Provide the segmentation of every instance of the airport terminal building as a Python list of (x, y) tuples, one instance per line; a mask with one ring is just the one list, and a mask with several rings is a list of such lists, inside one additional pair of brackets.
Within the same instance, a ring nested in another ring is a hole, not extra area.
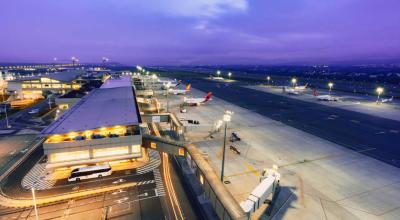
[(42, 131), (42, 135), (46, 136), (46, 140), (43, 144), (44, 152), (47, 156), (47, 164), (46, 168), (51, 169), (89, 164), (98, 164), (106, 162), (116, 162), (142, 158), (146, 151), (141, 147), (142, 143), (142, 138), (140, 128), (141, 120), (135, 97), (134, 90), (132, 86), (130, 77), (116, 79), (110, 79), (105, 82), (102, 87), (95, 89), (76, 103), (75, 105), (66, 111), (63, 115)]
[(16, 93), (18, 99), (34, 99), (43, 98), (43, 91), (50, 91), (56, 93), (65, 93), (72, 90), (77, 90), (81, 88), (81, 84), (77, 78), (83, 73), (78, 71), (74, 72), (70, 71), (66, 71), (64, 72), (59, 72), (46, 74), (30, 77), (24, 77), (8, 81), (8, 85), (7, 90), (12, 93)]

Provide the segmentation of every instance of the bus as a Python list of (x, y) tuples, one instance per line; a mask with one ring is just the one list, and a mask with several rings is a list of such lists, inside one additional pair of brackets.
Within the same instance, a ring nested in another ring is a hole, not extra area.
[(99, 178), (106, 176), (108, 176), (112, 174), (112, 170), (110, 166), (108, 165), (100, 165), (96, 166), (90, 166), (79, 168), (73, 169), (69, 178), (68, 177), (68, 181), (72, 182), (73, 181), (79, 181), (84, 179)]

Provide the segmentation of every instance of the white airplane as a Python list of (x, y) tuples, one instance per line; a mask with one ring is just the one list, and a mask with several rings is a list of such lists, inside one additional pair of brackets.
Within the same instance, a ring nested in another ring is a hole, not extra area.
[(393, 95), (391, 98), (385, 99), (381, 99), (382, 104), (383, 103), (392, 102), (393, 100)]
[(192, 84), (188, 84), (185, 89), (169, 89), (168, 92), (169, 93), (176, 95), (182, 95), (180, 94), (184, 95), (190, 91), (191, 85)]
[(299, 90), (302, 91), (307, 89), (308, 83), (303, 86), (296, 86), (295, 85), (294, 90), (298, 90), (299, 92)]
[(159, 83), (160, 81), (163, 85), (162, 86), (163, 89), (174, 88), (175, 88), (181, 84), (181, 80), (178, 81), (174, 80), (173, 81), (169, 80), (164, 80), (166, 81), (159, 80)]
[(191, 106), (198, 106), (210, 100), (211, 100), (212, 94), (211, 92), (207, 92), (209, 93), (203, 98), (188, 98), (184, 97), (184, 104)]
[(287, 87), (286, 86), (282, 87), (283, 94), (284, 93), (288, 93), (290, 95), (298, 95), (300, 94), (298, 90), (297, 92), (294, 88)]
[(320, 101), (339, 101), (339, 99), (340, 98), (336, 97), (329, 95), (318, 95), (317, 91), (315, 89), (313, 92), (314, 97), (315, 97)]
[(298, 86), (292, 87), (284, 86), (283, 88), (283, 92), (285, 92), (291, 95), (300, 95), (300, 93), (307, 89), (308, 83), (306, 85), (302, 86)]

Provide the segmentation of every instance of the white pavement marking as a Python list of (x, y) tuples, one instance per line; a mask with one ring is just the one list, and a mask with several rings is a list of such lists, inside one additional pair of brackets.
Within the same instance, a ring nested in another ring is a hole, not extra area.
[(43, 163), (44, 164), (37, 163), (27, 174), (23, 179), (21, 183), (23, 188), (27, 189), (31, 189), (33, 187), (37, 190), (41, 190), (48, 189), (52, 188), (56, 182), (55, 180), (46, 180), (46, 173), (45, 164)]
[(152, 172), (154, 173), (154, 177), (156, 184), (156, 190), (157, 188), (156, 194), (159, 196), (164, 196), (166, 195), (163, 183), (160, 172), (158, 169), (156, 169)]
[(153, 150), (149, 150), (149, 154), (150, 162), (144, 166), (141, 167), (137, 169), (137, 173), (140, 174), (142, 174), (147, 173), (152, 171), (158, 167), (160, 166), (161, 162), (160, 155), (158, 151)]

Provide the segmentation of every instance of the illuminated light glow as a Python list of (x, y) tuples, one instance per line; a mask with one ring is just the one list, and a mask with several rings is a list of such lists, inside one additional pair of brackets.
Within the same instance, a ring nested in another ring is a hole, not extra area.
[(379, 86), (376, 90), (376, 91), (379, 95), (383, 93), (384, 92), (384, 88), (380, 87)]
[(292, 78), (291, 81), (293, 84), (297, 83), (297, 79), (296, 78)]
[(185, 155), (185, 151), (184, 148), (179, 148), (178, 152), (179, 156), (184, 156)]
[(121, 147), (115, 147), (107, 148), (97, 149), (93, 149), (93, 157), (99, 157), (114, 156), (118, 155), (129, 154), (129, 150), (128, 146), (125, 146)]
[(141, 154), (141, 145), (132, 145), (131, 148), (133, 154)]
[(150, 146), (152, 149), (156, 149), (157, 148), (157, 144), (153, 142), (152, 143), (151, 141)]
[(329, 82), (328, 85), (328, 87), (332, 88), (333, 87), (333, 83), (331, 82)]
[(65, 152), (58, 153), (54, 153), (50, 154), (50, 161), (51, 163), (58, 162), (72, 161), (76, 160), (89, 159), (89, 150), (83, 150), (83, 151)]
[(74, 132), (70, 132), (70, 134), (69, 132), (67, 136), (72, 139), (78, 136), (78, 133)]
[(199, 179), (201, 184), (204, 185), (204, 178), (202, 174), (200, 174)]

